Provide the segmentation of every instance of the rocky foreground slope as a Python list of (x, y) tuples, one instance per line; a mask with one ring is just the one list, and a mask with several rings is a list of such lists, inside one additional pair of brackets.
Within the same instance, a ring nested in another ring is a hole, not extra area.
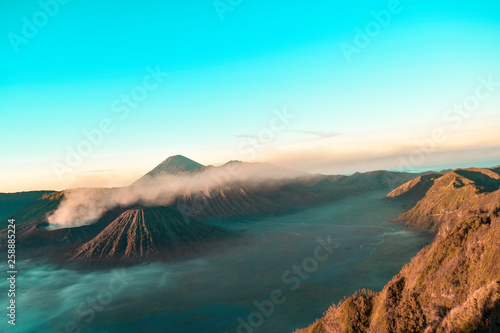
[(363, 290), (328, 309), (323, 317), (307, 328), (300, 330), (296, 333), (357, 332), (383, 333), (391, 332), (500, 332), (500, 177), (497, 170), (471, 168), (454, 170), (441, 177), (421, 177), (402, 186), (391, 193), (389, 198), (398, 198), (407, 204), (411, 202), (415, 206), (396, 219), (407, 222), (410, 228), (437, 230), (435, 238), (431, 244), (420, 251), (379, 293)]

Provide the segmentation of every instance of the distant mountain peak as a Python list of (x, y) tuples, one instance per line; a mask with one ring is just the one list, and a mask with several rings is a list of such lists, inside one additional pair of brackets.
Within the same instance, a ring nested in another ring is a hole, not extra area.
[(227, 162), (223, 165), (227, 165), (234, 164), (245, 163), (239, 160), (231, 160)]
[(169, 157), (158, 165), (153, 169), (133, 184), (133, 185), (137, 185), (147, 183), (152, 180), (158, 177), (166, 175), (176, 175), (192, 173), (205, 168), (205, 166), (182, 155), (174, 155)]
[(198, 169), (204, 167), (203, 165), (182, 155), (174, 155), (169, 157), (157, 166), (156, 168), (161, 168), (166, 171), (175, 168), (183, 168), (187, 171)]

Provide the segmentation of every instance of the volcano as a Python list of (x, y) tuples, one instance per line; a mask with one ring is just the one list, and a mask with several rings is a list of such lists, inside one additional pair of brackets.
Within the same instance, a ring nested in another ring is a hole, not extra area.
[(157, 166), (134, 183), (131, 185), (141, 185), (149, 183), (162, 176), (169, 175), (180, 175), (198, 172), (199, 171), (205, 168), (205, 166), (186, 157), (181, 155), (176, 155), (169, 157)]
[(68, 260), (79, 262), (108, 262), (133, 263), (151, 259), (170, 259), (201, 249), (208, 249), (214, 246), (218, 240), (227, 239), (235, 235), (220, 228), (202, 223), (183, 215), (173, 208), (157, 206), (127, 210), (121, 214), (94, 238), (69, 253)]

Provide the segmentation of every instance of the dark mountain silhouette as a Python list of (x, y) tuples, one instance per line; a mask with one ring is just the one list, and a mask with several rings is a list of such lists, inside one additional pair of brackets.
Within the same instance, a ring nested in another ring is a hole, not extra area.
[(318, 205), (370, 191), (391, 189), (402, 184), (416, 176), (414, 174), (383, 171), (376, 171), (363, 174), (359, 173), (349, 176), (337, 176), (309, 175), (295, 178), (276, 180), (271, 179), (257, 185), (246, 182), (224, 182), (218, 187), (210, 190), (197, 192), (176, 198), (173, 205), (182, 213), (199, 219), (210, 218), (234, 218), (264, 216), (291, 212), (295, 210)]
[[(33, 201), (25, 206), (21, 208), (14, 213), (9, 214), (9, 217), (15, 218), (16, 222), (16, 228), (20, 228), (23, 223), (35, 220), (41, 218), (57, 208), (64, 196), (64, 192), (53, 192), (44, 194), (37, 200)], [(5, 219), (0, 220), (0, 230), (6, 228), (8, 223), (6, 218)]]
[(369, 189), (374, 189), (393, 188), (399, 186), (404, 183), (416, 177), (416, 175), (412, 173), (396, 172), (387, 171), (383, 170), (377, 170), (379, 171), (374, 171), (363, 173), (356, 172), (356, 173), (350, 176), (345, 176), (339, 179), (339, 183), (351, 186), (359, 187), (363, 186)]
[[(9, 215), (40, 198), (42, 196), (53, 192), (55, 191), (25, 191), (27, 192), (7, 193), (0, 193), (0, 221), (4, 220), (4, 219), (9, 217)], [(3, 223), (2, 225), (0, 228), (3, 228)]]

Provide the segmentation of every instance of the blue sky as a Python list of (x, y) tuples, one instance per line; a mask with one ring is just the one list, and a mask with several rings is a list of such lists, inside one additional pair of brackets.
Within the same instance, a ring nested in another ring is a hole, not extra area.
[[(146, 172), (169, 155), (182, 154), (206, 164), (217, 164), (231, 159), (267, 161), (312, 172), (345, 173), (383, 168), (397, 170), (403, 160), (420, 147), (414, 141), (426, 141), (435, 128), (444, 128), (448, 139), (436, 145), (423, 161), (412, 165), (412, 170), (458, 166), (499, 164), (497, 124), (500, 107), (500, 87), (455, 129), (442, 119), (446, 110), (473, 94), (482, 77), (500, 78), (500, 4), (493, 1), (458, 2), (454, 1), (386, 1), (269, 1), (260, 0), (220, 1), (233, 9), (220, 14), (212, 1), (73, 1), (55, 6), (53, 1), (6, 1), (0, 3), (0, 53), (2, 57), (0, 83), (0, 171), (0, 191), (124, 184)], [(122, 120), (111, 105), (142, 83), (150, 68), (170, 73)], [(110, 119), (113, 129), (66, 173), (54, 171), (55, 165), (64, 165), (69, 149), (75, 149), (87, 138), (81, 133), (98, 128), (102, 119)], [(365, 31), (375, 20), (372, 12), (388, 11), (392, 5), (399, 9), (389, 19), (349, 61), (342, 52), (342, 42), (354, 46), (357, 28)], [(278, 110), (286, 110), (295, 117), (285, 127), (255, 149), (255, 154), (242, 153), (241, 146), (252, 146), (252, 139), (264, 133)], [(27, 38), (22, 32), (27, 20), (38, 30)], [(53, 16), (42, 13), (45, 6)], [(321, 137), (314, 132), (332, 134)]]

